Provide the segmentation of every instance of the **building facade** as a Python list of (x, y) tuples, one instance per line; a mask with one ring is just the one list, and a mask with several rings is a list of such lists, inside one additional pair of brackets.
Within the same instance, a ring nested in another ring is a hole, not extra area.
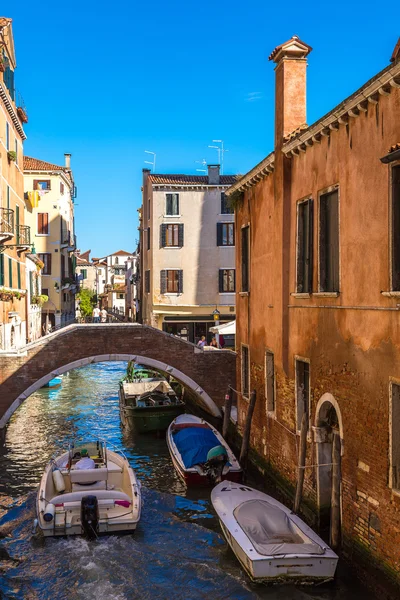
[(81, 253), (78, 249), (75, 253), (76, 261), (76, 268), (75, 266), (76, 278), (80, 289), (88, 289), (97, 295), (97, 278), (98, 280), (97, 265), (90, 258), (90, 250)]
[(27, 339), (26, 261), (25, 253), (30, 250), (30, 232), (25, 223), (24, 185), (23, 178), (23, 142), (26, 138), (22, 125), (28, 121), (25, 109), (17, 101), (14, 76), (16, 65), (11, 19), (0, 17), (0, 351), (14, 350), (25, 344)]
[(141, 321), (192, 342), (197, 342), (203, 335), (210, 339), (209, 329), (215, 324), (213, 312), (218, 310), (221, 323), (235, 319), (235, 227), (233, 211), (226, 200), (225, 191), (236, 180), (235, 176), (220, 176), (219, 165), (210, 165), (206, 176), (151, 174), (148, 169), (143, 169), (143, 198), (140, 216), (140, 255), (141, 291), (140, 314)]
[(127, 292), (126, 277), (128, 265), (134, 259), (135, 253), (130, 253), (124, 250), (120, 250), (103, 258), (98, 261), (98, 265), (104, 271), (104, 277), (103, 292), (99, 293), (100, 306), (123, 317), (127, 314), (126, 303), (126, 296)]
[[(400, 337), (398, 325), (400, 286), (400, 43), (393, 54), (390, 64), (347, 99), (311, 126), (306, 125), (306, 63), (311, 48), (296, 37), (276, 48), (269, 58), (276, 64), (275, 150), (227, 191), (236, 208), (238, 290), (237, 294), (238, 408), (239, 428), (244, 426), (251, 390), (257, 391), (250, 442), (262, 465), (289, 497), (293, 495), (299, 472), (299, 433), (302, 427), (308, 429), (302, 508), (311, 510), (322, 530), (339, 524), (341, 544), (348, 554), (368, 564), (383, 567), (395, 580), (400, 581)], [(341, 462), (339, 497), (334, 503), (333, 472)]]
[(48, 296), (49, 300), (43, 307), (43, 315), (50, 321), (52, 326), (58, 326), (67, 321), (74, 318), (75, 310), (75, 294), (77, 289), (75, 275), (75, 258), (76, 240), (74, 232), (74, 199), (76, 195), (76, 190), (70, 163), (70, 154), (65, 154), (65, 166), (60, 166), (30, 157), (24, 157), (24, 183), (27, 202), (26, 220), (31, 229), (31, 238), (34, 243), (37, 254), (44, 265), (42, 272), (42, 293)]
[(138, 278), (138, 257), (136, 253), (132, 258), (127, 260), (126, 267), (127, 267), (125, 280), (126, 290), (126, 304), (125, 308), (126, 312), (126, 317), (132, 321), (136, 321), (136, 316), (138, 309), (138, 288), (137, 284)]

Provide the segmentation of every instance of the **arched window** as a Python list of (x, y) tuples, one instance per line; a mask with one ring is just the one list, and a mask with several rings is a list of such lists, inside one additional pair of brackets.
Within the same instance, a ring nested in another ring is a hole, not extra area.
[(118, 265), (119, 264), (119, 260), (118, 257), (115, 257), (115, 263), (113, 264)]

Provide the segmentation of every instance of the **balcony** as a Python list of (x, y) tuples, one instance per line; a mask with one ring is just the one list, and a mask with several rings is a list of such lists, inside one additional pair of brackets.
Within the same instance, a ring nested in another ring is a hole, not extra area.
[(11, 239), (14, 237), (14, 210), (5, 208), (0, 208), (0, 243)]
[(76, 236), (72, 234), (71, 233), (70, 231), (66, 230), (62, 230), (61, 237), (61, 247), (65, 249), (69, 252), (73, 252), (76, 248)]
[(23, 225), (16, 225), (16, 239), (17, 249), (20, 251), (29, 249), (30, 245), (30, 227)]

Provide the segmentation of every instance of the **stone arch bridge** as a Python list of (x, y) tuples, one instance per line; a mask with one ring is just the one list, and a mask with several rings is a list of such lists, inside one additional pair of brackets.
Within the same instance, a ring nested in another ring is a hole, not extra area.
[(172, 376), (189, 389), (199, 403), (214, 416), (220, 416), (220, 410), (229, 384), (235, 385), (236, 374), (235, 370), (236, 354), (230, 350), (205, 351), (190, 343), (151, 327), (134, 323), (112, 323), (110, 324), (73, 324), (46, 336), (26, 346), (18, 353), (0, 354), (0, 429), (4, 427), (13, 413), (26, 398), (58, 374), (95, 362), (105, 361), (132, 360), (157, 369)]

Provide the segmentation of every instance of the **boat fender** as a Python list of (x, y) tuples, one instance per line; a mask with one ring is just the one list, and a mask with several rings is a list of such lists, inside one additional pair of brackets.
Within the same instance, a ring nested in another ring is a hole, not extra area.
[(54, 467), (52, 474), (53, 480), (54, 485), (57, 492), (59, 493), (63, 493), (66, 489), (64, 479), (62, 474), (58, 467)]
[(217, 462), (224, 461), (224, 463), (227, 459), (227, 452), (225, 447), (221, 445), (219, 445), (212, 448), (208, 451), (207, 458), (207, 462)]
[(43, 517), (46, 522), (50, 522), (53, 520), (55, 513), (55, 505), (50, 502), (49, 502), (46, 507)]

